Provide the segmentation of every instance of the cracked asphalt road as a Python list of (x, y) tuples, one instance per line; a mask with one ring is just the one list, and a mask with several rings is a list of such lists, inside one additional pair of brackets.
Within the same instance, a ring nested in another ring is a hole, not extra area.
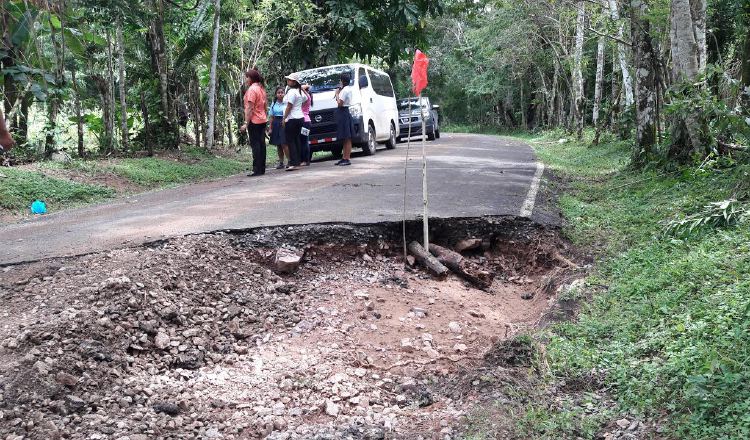
[[(379, 149), (374, 157), (354, 156), (351, 167), (335, 167), (332, 161), (316, 162), (303, 170), (290, 172), (268, 169), (266, 176), (253, 178), (240, 176), (145, 193), (102, 204), (47, 215), (0, 227), (0, 266), (48, 258), (82, 254), (144, 243), (160, 239), (189, 234), (222, 230), (239, 230), (253, 227), (335, 222), (350, 223), (372, 223), (401, 220), (403, 206), (405, 142), (393, 150)], [(447, 218), (510, 215), (519, 216), (529, 207), (529, 200), (537, 200), (530, 217), (541, 223), (557, 223), (557, 216), (541, 204), (532, 183), (539, 180), (539, 168), (532, 149), (523, 142), (496, 136), (461, 134), (444, 134), (440, 140), (427, 143), (430, 216)], [(407, 170), (407, 219), (420, 218), (422, 213), (421, 142), (413, 140)]]

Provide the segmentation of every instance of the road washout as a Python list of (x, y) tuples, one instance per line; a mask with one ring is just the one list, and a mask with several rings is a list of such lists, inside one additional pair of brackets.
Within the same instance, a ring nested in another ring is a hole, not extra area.
[[(459, 438), (472, 409), (502, 397), (506, 386), (523, 387), (534, 364), (533, 346), (516, 337), (556, 318), (559, 292), (580, 276), (572, 250), (555, 229), (545, 228), (522, 218), (490, 218), (434, 220), (431, 228), (432, 240), (452, 249), (458, 241), (474, 237), (479, 247), (463, 252), (466, 258), (496, 275), (491, 288), (480, 290), (454, 275), (438, 281), (420, 268), (403, 265), (400, 224), (354, 225), (308, 225), (195, 235), (135, 247), (70, 258), (54, 259), (0, 268), (1, 325), (0, 334), (0, 439), (254, 439), (309, 439)], [(305, 253), (300, 266), (290, 274), (277, 274), (274, 257), (281, 246)], [(409, 222), (406, 234), (417, 239), (421, 223)]]

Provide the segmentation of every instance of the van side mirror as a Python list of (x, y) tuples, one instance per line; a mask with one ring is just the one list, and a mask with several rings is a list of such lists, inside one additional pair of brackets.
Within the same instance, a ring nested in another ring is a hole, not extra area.
[(440, 109), (440, 105), (432, 105), (432, 109), (434, 110), (438, 110)]
[(360, 76), (359, 79), (359, 88), (367, 88), (369, 85), (368, 78), (365, 76)]

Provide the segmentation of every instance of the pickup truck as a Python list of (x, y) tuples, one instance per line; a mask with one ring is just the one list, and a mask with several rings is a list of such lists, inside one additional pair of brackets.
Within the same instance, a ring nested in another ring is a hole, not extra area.
[(440, 138), (439, 119), (439, 105), (432, 105), (428, 97), (421, 97), (421, 103), (418, 97), (400, 99), (397, 103), (399, 114), (399, 131), (398, 140), (399, 142), (408, 137), (409, 133), (413, 136), (422, 136), (422, 118), (424, 117), (426, 135), (428, 140), (433, 140)]

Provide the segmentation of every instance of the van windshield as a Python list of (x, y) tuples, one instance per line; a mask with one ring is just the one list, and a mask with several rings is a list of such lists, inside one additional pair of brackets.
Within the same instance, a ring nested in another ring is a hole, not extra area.
[(352, 66), (346, 65), (338, 66), (315, 69), (300, 72), (301, 84), (309, 84), (313, 93), (336, 89), (338, 87), (340, 80), (340, 76), (344, 73), (348, 73), (353, 84), (354, 78), (354, 71)]
[[(419, 98), (415, 97), (416, 98), (408, 98), (399, 100), (397, 104), (399, 110), (408, 110), (411, 104), (411, 108), (415, 108), (419, 106)], [(421, 98), (422, 102), (422, 107), (427, 107), (427, 98)]]

